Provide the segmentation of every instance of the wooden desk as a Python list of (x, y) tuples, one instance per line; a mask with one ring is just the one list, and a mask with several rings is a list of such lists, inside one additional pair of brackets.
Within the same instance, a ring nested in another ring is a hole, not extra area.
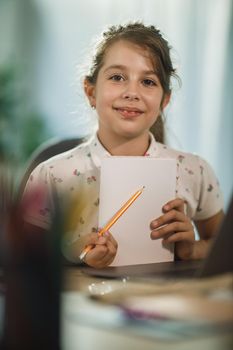
[[(132, 287), (138, 288), (151, 293), (153, 288), (157, 291), (161, 286), (161, 282), (155, 283), (135, 282), (127, 281), (119, 282), (87, 276), (77, 268), (68, 268), (65, 272), (65, 282), (64, 291), (62, 294), (62, 341), (63, 349), (68, 350), (80, 349), (83, 350), (103, 350), (107, 349), (116, 350), (120, 349), (135, 350), (165, 350), (181, 350), (208, 349), (215, 350), (219, 349), (228, 350), (232, 349), (233, 342), (232, 331), (232, 322), (228, 324), (227, 329), (220, 331), (211, 331), (203, 332), (203, 329), (191, 331), (189, 336), (188, 330), (184, 331), (183, 337), (179, 333), (181, 328), (174, 329), (175, 324), (171, 327), (161, 327), (161, 321), (156, 322), (149, 326), (143, 322), (138, 323), (131, 320), (122, 321), (121, 314), (121, 310), (110, 302), (91, 300), (88, 295), (95, 293), (97, 288), (97, 294), (102, 290), (98, 287), (104, 286), (103, 291), (108, 289), (112, 284), (112, 289), (116, 288), (117, 283), (125, 283), (125, 287), (122, 288), (122, 292), (133, 290)], [(179, 288), (186, 289), (191, 288), (189, 282), (184, 282), (183, 287), (175, 283), (170, 285), (171, 295)], [(231, 298), (230, 305), (233, 311), (233, 302)], [(99, 299), (101, 299), (101, 295), (97, 295)], [(108, 293), (109, 296), (115, 293)]]

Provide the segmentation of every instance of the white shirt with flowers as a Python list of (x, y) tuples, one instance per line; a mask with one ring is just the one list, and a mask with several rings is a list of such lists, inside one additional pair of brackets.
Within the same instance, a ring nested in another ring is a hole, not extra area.
[[(42, 189), (43, 194), (26, 213), (25, 220), (34, 225), (47, 229), (50, 227), (54, 209), (53, 196), (54, 190), (60, 206), (64, 212), (65, 222), (64, 243), (66, 247), (63, 248), (65, 252), (69, 251), (68, 247), (81, 236), (98, 230), (98, 219), (99, 195), (101, 160), (104, 157), (111, 156), (99, 141), (96, 134), (89, 141), (78, 146), (68, 151), (53, 157), (37, 166), (30, 176), (25, 189), (25, 195), (36, 188)], [(151, 140), (150, 145), (145, 155), (148, 157), (176, 159), (177, 164), (176, 191), (176, 196), (185, 200), (186, 204), (186, 213), (193, 221), (206, 219), (214, 215), (223, 208), (223, 201), (221, 192), (218, 181), (213, 171), (208, 163), (199, 156), (174, 150), (156, 141), (151, 133)], [(69, 254), (65, 253), (66, 256), (69, 260)]]

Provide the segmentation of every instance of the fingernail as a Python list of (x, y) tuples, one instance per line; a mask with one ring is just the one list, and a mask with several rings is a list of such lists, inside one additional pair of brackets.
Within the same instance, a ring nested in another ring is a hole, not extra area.
[(98, 243), (103, 244), (105, 244), (106, 241), (104, 237), (102, 235), (100, 238), (99, 236)]
[(169, 205), (166, 204), (163, 208), (165, 209), (163, 210), (169, 210)]
[(152, 222), (153, 227), (159, 226), (158, 225), (158, 221), (156, 220)]
[(156, 239), (160, 238), (158, 234), (159, 233), (157, 233), (153, 231), (151, 234), (151, 238), (152, 240), (156, 240)]
[(109, 236), (110, 232), (109, 231), (105, 231), (104, 234), (105, 236)]

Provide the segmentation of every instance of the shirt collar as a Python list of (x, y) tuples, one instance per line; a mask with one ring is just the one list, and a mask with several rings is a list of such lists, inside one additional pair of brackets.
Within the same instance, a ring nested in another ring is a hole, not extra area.
[[(93, 161), (97, 167), (101, 167), (101, 159), (105, 157), (111, 157), (111, 155), (104, 147), (101, 143), (98, 138), (97, 133), (96, 133), (90, 138), (89, 143), (90, 151)], [(154, 157), (158, 156), (158, 144), (155, 139), (153, 134), (149, 132), (150, 138), (150, 143), (149, 147), (144, 156), (149, 157)]]
[(98, 169), (101, 165), (101, 159), (105, 157), (110, 157), (111, 155), (104, 147), (101, 143), (98, 138), (97, 133), (91, 137), (91, 138), (89, 142), (90, 152), (94, 163)]
[(159, 150), (158, 144), (155, 139), (154, 135), (150, 132), (149, 134), (150, 138), (150, 143), (149, 147), (146, 152), (144, 156), (150, 157), (154, 157), (158, 156)]

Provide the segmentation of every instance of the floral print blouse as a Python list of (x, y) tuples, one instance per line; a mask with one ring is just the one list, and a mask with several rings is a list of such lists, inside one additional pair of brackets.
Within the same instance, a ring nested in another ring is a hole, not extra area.
[[(112, 157), (99, 141), (97, 135), (94, 135), (86, 142), (68, 151), (51, 158), (37, 166), (30, 176), (25, 189), (25, 194), (36, 188), (42, 189), (43, 196), (27, 211), (25, 218), (27, 222), (46, 229), (51, 225), (52, 215), (54, 210), (53, 191), (55, 191), (60, 206), (64, 212), (65, 221), (64, 244), (64, 253), (68, 259), (75, 260), (69, 256), (69, 245), (84, 235), (97, 230), (98, 220), (99, 192), (99, 186), (102, 157)], [(206, 219), (218, 213), (223, 207), (223, 200), (218, 181), (210, 165), (203, 159), (199, 156), (174, 150), (160, 143), (156, 142), (152, 134), (150, 134), (151, 142), (145, 156), (149, 157), (164, 158), (175, 158), (177, 163), (176, 190), (176, 196), (185, 200), (186, 206), (186, 213), (193, 221)]]

